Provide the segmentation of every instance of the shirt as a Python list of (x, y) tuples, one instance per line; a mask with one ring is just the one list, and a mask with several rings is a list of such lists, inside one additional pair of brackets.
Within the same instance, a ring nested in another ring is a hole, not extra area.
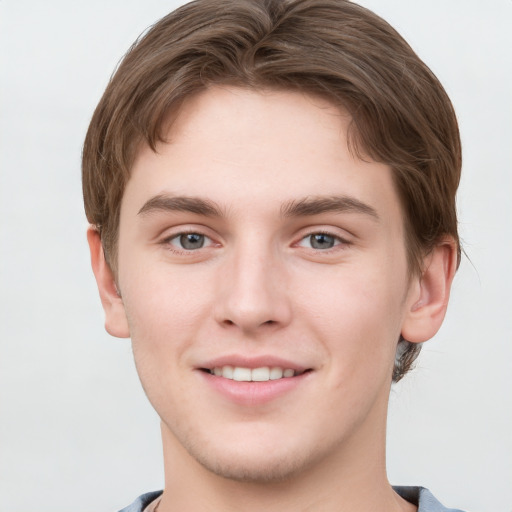
[[(421, 487), (394, 486), (393, 489), (403, 498), (418, 507), (418, 512), (464, 512), (458, 509), (445, 508), (432, 494), (428, 489)], [(142, 495), (136, 499), (133, 503), (118, 512), (144, 512), (145, 508), (147, 507), (162, 494), (163, 491), (154, 491)]]

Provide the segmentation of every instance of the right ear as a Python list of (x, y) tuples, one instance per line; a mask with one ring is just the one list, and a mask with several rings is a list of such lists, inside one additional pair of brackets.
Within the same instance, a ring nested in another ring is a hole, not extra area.
[(92, 226), (87, 229), (87, 237), (90, 250), (92, 268), (97, 284), (101, 301), (105, 314), (105, 328), (109, 334), (116, 337), (125, 338), (131, 337), (123, 301), (120, 295), (111, 269), (106, 261), (99, 232)]

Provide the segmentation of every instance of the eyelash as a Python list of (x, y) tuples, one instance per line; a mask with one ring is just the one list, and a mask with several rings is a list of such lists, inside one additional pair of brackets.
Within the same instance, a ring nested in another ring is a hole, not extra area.
[[(198, 230), (188, 230), (173, 234), (163, 239), (161, 242), (162, 245), (166, 246), (167, 249), (177, 254), (189, 255), (201, 249), (207, 248), (215, 244), (211, 238)], [(188, 235), (197, 235), (204, 238), (205, 244), (208, 244), (195, 249), (180, 248), (173, 245), (172, 241)]]
[(318, 230), (309, 233), (302, 237), (295, 245), (302, 246), (301, 243), (315, 236), (322, 235), (334, 239), (334, 246), (326, 249), (319, 249), (312, 247), (305, 247), (308, 249), (321, 253), (329, 253), (333, 251), (345, 248), (352, 244), (347, 240), (340, 236), (328, 231), (324, 230)]
[[(189, 230), (187, 231), (182, 231), (167, 237), (161, 241), (161, 244), (167, 247), (171, 251), (180, 255), (190, 255), (195, 252), (216, 245), (212, 238), (197, 230)], [(324, 249), (320, 249), (312, 247), (305, 247), (307, 249), (320, 253), (327, 253), (344, 248), (352, 244), (351, 242), (331, 232), (324, 230), (315, 230), (301, 237), (299, 241), (293, 244), (295, 246), (304, 247), (301, 244), (312, 237), (322, 235), (334, 239), (334, 246)], [(171, 242), (187, 235), (196, 235), (203, 237), (205, 244), (208, 244), (195, 249), (179, 248), (173, 245)]]

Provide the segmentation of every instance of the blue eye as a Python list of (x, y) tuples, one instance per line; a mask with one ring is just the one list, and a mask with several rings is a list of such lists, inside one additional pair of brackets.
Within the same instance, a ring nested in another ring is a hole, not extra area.
[(325, 234), (320, 233), (318, 234), (314, 234), (309, 236), (310, 243), (312, 248), (319, 249), (329, 249), (335, 246), (336, 240), (333, 236)]
[(324, 233), (314, 233), (307, 236), (301, 240), (300, 245), (306, 247), (319, 250), (327, 250), (332, 248), (338, 245), (342, 242), (338, 237)]
[(170, 239), (169, 242), (171, 245), (178, 246), (178, 248), (183, 249), (189, 251), (200, 249), (210, 242), (210, 239), (204, 235), (197, 233), (182, 233)]

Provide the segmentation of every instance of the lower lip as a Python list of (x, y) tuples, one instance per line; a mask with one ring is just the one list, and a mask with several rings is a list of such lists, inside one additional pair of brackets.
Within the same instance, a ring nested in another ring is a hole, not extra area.
[(202, 377), (210, 387), (233, 403), (246, 406), (255, 406), (265, 404), (283, 396), (291, 392), (308, 379), (312, 372), (306, 372), (294, 377), (284, 378), (260, 382), (237, 381), (213, 375), (203, 371), (198, 371)]

